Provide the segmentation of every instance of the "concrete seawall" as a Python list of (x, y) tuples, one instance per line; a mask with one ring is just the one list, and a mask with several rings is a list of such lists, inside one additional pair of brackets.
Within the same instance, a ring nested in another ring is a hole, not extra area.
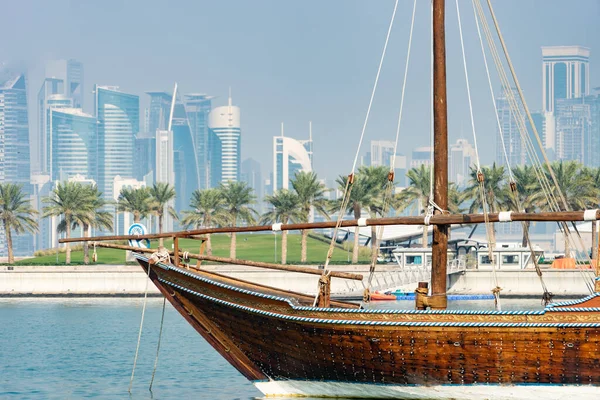
[[(142, 296), (147, 289), (149, 295), (159, 295), (158, 290), (151, 284), (147, 285), (147, 279), (142, 269), (136, 265), (95, 265), (91, 266), (30, 266), (0, 267), (0, 296)], [(232, 265), (204, 266), (206, 270), (217, 272), (237, 278), (261, 284), (299, 292), (315, 294), (319, 276)], [(498, 279), (504, 296), (532, 296), (541, 294), (541, 284), (535, 271), (526, 271), (498, 271)], [(495, 285), (491, 271), (468, 270), (468, 271), (450, 276), (448, 281), (449, 293), (456, 294), (488, 294)], [(557, 295), (589, 295), (580, 270), (546, 270), (544, 274), (544, 281), (550, 291)], [(346, 296), (356, 296), (361, 294), (363, 289), (361, 282), (338, 279), (332, 279), (332, 294)], [(373, 282), (390, 282), (392, 277), (397, 271), (394, 266), (378, 266)], [(367, 278), (369, 266), (364, 265), (331, 267), (337, 271), (361, 273)], [(416, 285), (411, 283), (402, 288), (411, 293)]]

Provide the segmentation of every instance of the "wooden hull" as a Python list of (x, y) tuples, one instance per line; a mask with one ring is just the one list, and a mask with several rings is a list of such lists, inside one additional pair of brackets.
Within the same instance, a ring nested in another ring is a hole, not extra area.
[[(309, 297), (252, 284), (215, 274), (161, 264), (151, 268), (150, 278), (175, 307), (208, 342), (245, 376), (267, 395), (327, 395), (390, 398), (454, 398), (469, 399), (494, 398), (531, 398), (531, 393), (544, 393), (545, 399), (562, 398), (567, 393), (577, 393), (580, 398), (598, 398), (600, 394), (600, 296), (591, 296), (581, 301), (559, 304), (542, 311), (502, 312), (480, 311), (360, 310), (349, 304), (339, 303), (329, 309), (313, 308)], [(144, 256), (138, 256), (143, 268), (149, 267)]]

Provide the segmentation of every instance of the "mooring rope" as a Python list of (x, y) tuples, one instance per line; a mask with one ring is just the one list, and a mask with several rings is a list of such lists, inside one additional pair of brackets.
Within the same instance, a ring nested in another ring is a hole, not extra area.
[(149, 391), (152, 392), (152, 388), (157, 368), (158, 361), (162, 335), (164, 322), (164, 318), (166, 305), (166, 297), (163, 297), (163, 303), (161, 319), (160, 327), (155, 360), (151, 379), (149, 387)]
[(137, 362), (143, 328), (144, 319), (147, 301), (148, 287), (148, 283), (150, 279), (150, 273), (151, 267), (148, 263), (148, 269), (144, 297), (142, 312), (140, 325), (136, 349), (133, 366), (128, 392), (131, 393), (131, 390), (134, 378), (135, 370)]

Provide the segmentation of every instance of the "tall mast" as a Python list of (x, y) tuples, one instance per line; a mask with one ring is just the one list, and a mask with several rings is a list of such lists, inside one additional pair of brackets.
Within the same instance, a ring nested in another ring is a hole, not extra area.
[[(448, 153), (446, 75), (445, 22), (445, 0), (433, 0), (433, 60), (434, 124), (434, 201), (442, 210), (447, 210), (448, 202)], [(432, 308), (446, 308), (446, 297), (448, 225), (434, 225), (433, 230), (432, 253), (432, 267), (431, 284)], [(436, 208), (435, 214), (441, 213)]]

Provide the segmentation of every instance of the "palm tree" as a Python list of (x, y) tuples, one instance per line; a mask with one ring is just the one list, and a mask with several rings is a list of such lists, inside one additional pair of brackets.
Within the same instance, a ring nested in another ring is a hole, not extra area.
[[(309, 222), (310, 213), (313, 208), (318, 213), (322, 215), (329, 220), (329, 215), (327, 212), (327, 201), (324, 196), (327, 191), (324, 185), (317, 180), (317, 175), (313, 172), (303, 172), (297, 172), (291, 182), (293, 188), (298, 197), (299, 202), (302, 215), (299, 221), (305, 222)], [(301, 262), (307, 262), (307, 242), (308, 230), (304, 228), (301, 232)]]
[[(484, 177), (483, 181), (485, 190), (484, 194), (485, 200), (489, 208), (489, 212), (493, 213), (498, 212), (503, 208), (510, 204), (508, 198), (508, 194), (505, 182), (505, 170), (504, 166), (496, 166), (495, 162), (491, 167), (487, 166), (481, 167), (481, 171)], [(475, 213), (483, 209), (483, 200), (480, 191), (479, 173), (476, 167), (471, 167), (469, 185), (465, 190), (465, 198), (472, 200), (469, 212)], [(490, 239), (492, 247), (495, 242), (495, 235), (494, 224), (491, 222)]]
[[(90, 228), (104, 229), (110, 231), (113, 229), (113, 214), (103, 209), (108, 203), (103, 198), (96, 185), (89, 186), (85, 186), (85, 190), (88, 192), (86, 196), (92, 203), (90, 211), (76, 218), (82, 222), (83, 237), (88, 237)], [(84, 264), (89, 264), (89, 242), (83, 242)]]
[(152, 196), (149, 188), (145, 187), (138, 188), (136, 189), (124, 187), (120, 193), (117, 202), (117, 212), (128, 212), (133, 214), (135, 223), (141, 222), (141, 219), (146, 218), (151, 212), (151, 205)]
[[(43, 202), (48, 204), (43, 210), (43, 217), (62, 216), (63, 220), (58, 228), (59, 232), (63, 230), (66, 234), (66, 238), (70, 238), (72, 226), (75, 224), (83, 225), (80, 218), (88, 213), (92, 212), (94, 205), (90, 198), (90, 194), (80, 182), (67, 182), (61, 183), (59, 182), (49, 196), (44, 198)], [(65, 243), (66, 253), (66, 264), (70, 264), (71, 258), (71, 251), (69, 243)]]
[[(202, 227), (209, 228), (216, 224), (221, 224), (225, 221), (224, 214), (224, 199), (221, 190), (214, 188), (215, 189), (195, 190), (192, 194), (190, 205), (191, 211), (183, 211), (184, 216), (182, 223), (186, 228), (193, 227), (197, 229)], [(207, 254), (212, 256), (211, 235), (207, 233)]]
[[(506, 198), (511, 209), (518, 212), (526, 212), (528, 213), (535, 212), (546, 200), (541, 189), (540, 184), (536, 176), (535, 167), (527, 165), (513, 167), (512, 171), (516, 185), (517, 198), (516, 199), (509, 187), (507, 190), (509, 195)], [(526, 248), (527, 244), (526, 230), (528, 232), (531, 222), (527, 220), (524, 225), (522, 240), (522, 246)]]
[[(391, 196), (393, 196), (393, 187), (391, 189), (392, 192), (389, 194), (388, 205), (384, 205), (384, 198), (388, 180), (388, 175), (389, 171), (387, 167), (383, 166), (364, 166), (359, 168), (359, 173), (364, 178), (364, 182), (370, 194), (370, 201), (364, 205), (364, 206), (368, 212), (370, 218), (376, 218), (379, 216), (383, 216), (390, 209), (389, 205), (392, 201)], [(371, 226), (371, 241), (372, 255), (376, 257), (378, 253), (377, 226)]]
[[(255, 201), (256, 197), (253, 193), (253, 189), (244, 182), (236, 182), (230, 181), (225, 184), (221, 183), (219, 188), (223, 196), (226, 220), (232, 227), (236, 227), (239, 222), (246, 222), (252, 224), (255, 220), (256, 211), (251, 206)], [(232, 231), (231, 235), (230, 254), (230, 258), (236, 259), (236, 233)]]
[[(261, 220), (261, 224), (270, 224), (278, 222), (285, 224), (291, 221), (296, 222), (300, 220), (304, 217), (299, 198), (297, 194), (286, 189), (282, 189), (277, 191), (274, 195), (265, 197), (265, 201), (271, 205), (272, 209), (263, 215)], [(287, 253), (287, 230), (282, 230), (282, 238), (281, 263), (286, 265)]]
[[(556, 195), (560, 211), (573, 210), (583, 210), (590, 204), (597, 204), (598, 200), (598, 188), (594, 186), (593, 178), (586, 171), (582, 171), (582, 165), (575, 161), (562, 161), (552, 163), (552, 169), (556, 178), (557, 184), (566, 202), (566, 207), (559, 195)], [(565, 234), (565, 257), (570, 257), (570, 250), (567, 236)], [(546, 166), (546, 172), (549, 182), (553, 185), (553, 180)]]
[(0, 184), (0, 219), (3, 225), (7, 243), (8, 259), (8, 263), (12, 264), (14, 261), (12, 238), (12, 230), (17, 234), (28, 232), (35, 233), (39, 227), (37, 223), (33, 218), (38, 212), (31, 207), (30, 201), (27, 198), (26, 194), (22, 191), (22, 186), (10, 183)]
[[(346, 208), (346, 210), (342, 210), (341, 213), (352, 213), (355, 219), (361, 218), (361, 214), (364, 207), (367, 207), (373, 201), (372, 194), (369, 190), (368, 183), (365, 177), (355, 173), (354, 180), (350, 193), (350, 198)], [(358, 263), (359, 241), (359, 237), (360, 227), (355, 227), (353, 252), (352, 255), (352, 263)], [(339, 190), (344, 192), (347, 186), (348, 176), (341, 175), (336, 180)], [(331, 203), (331, 212), (340, 211), (343, 199), (344, 198), (340, 198)], [(337, 218), (343, 218), (342, 214)]]
[[(413, 168), (407, 172), (407, 177), (409, 181), (409, 186), (396, 195), (393, 201), (396, 212), (400, 212), (410, 206), (410, 205), (417, 204), (419, 214), (424, 214), (429, 203), (431, 175), (430, 167), (422, 164), (417, 168)], [(428, 243), (428, 228), (425, 224), (423, 227), (423, 247), (426, 247)]]
[[(172, 218), (178, 219), (177, 213), (172, 206), (168, 205), (169, 202), (176, 198), (175, 188), (167, 183), (159, 182), (154, 184), (150, 191), (151, 198), (150, 201), (150, 209), (153, 214), (157, 216), (159, 229), (159, 233), (163, 233), (163, 219), (166, 206), (167, 207), (167, 211)], [(159, 246), (163, 246), (163, 239), (162, 236), (159, 240)]]

